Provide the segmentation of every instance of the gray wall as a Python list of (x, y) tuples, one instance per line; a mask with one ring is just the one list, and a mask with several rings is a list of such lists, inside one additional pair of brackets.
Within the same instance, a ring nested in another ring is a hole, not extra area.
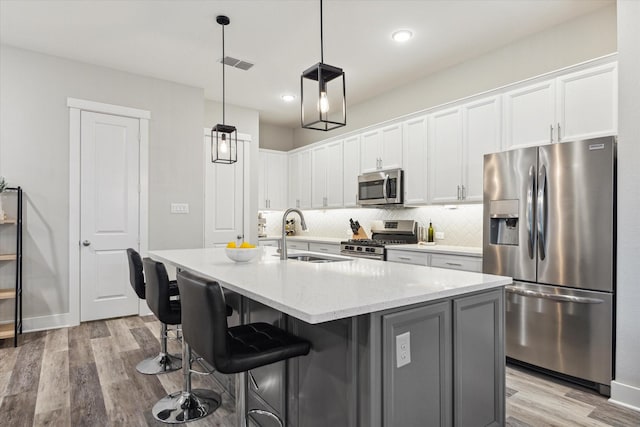
[[(66, 97), (71, 97), (143, 109), (151, 111), (149, 163), (149, 210), (154, 214), (149, 217), (149, 244), (152, 249), (175, 247), (196, 247), (202, 245), (203, 211), (203, 190), (202, 129), (204, 105), (202, 89), (192, 87), (40, 54), (3, 45), (0, 49), (0, 174), (5, 175), (12, 184), (24, 186), (26, 196), (24, 256), (24, 314), (25, 318), (69, 312), (68, 281), (69, 137), (69, 116)], [(190, 203), (190, 215), (169, 215), (169, 205), (171, 201)]]
[[(296, 148), (324, 139), (407, 114), (465, 97), (611, 53), (616, 52), (616, 7), (612, 6), (601, 9), (545, 31), (526, 38), (489, 53), (439, 72), (417, 81), (395, 89), (358, 105), (349, 105), (347, 112), (347, 126), (331, 132), (321, 132), (299, 129), (294, 129), (294, 143)], [(347, 100), (348, 88), (349, 70), (345, 70), (347, 78)]]
[(640, 222), (636, 219), (640, 208), (640, 193), (638, 186), (640, 179), (640, 115), (640, 34), (640, 0), (618, 0), (619, 89), (619, 134), (618, 157), (618, 231), (617, 328), (616, 381), (612, 388), (612, 399), (628, 403), (640, 408), (640, 330), (638, 324), (638, 315), (640, 304), (640, 287), (637, 264), (640, 257)]
[(294, 149), (293, 137), (294, 131), (293, 129), (287, 127), (270, 124), (262, 122), (260, 125), (260, 148), (284, 151), (288, 151)]

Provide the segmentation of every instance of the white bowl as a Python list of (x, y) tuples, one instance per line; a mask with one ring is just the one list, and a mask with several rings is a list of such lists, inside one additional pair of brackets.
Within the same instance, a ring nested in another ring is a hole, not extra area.
[(225, 248), (227, 256), (234, 261), (239, 262), (247, 262), (254, 258), (259, 253), (259, 248)]

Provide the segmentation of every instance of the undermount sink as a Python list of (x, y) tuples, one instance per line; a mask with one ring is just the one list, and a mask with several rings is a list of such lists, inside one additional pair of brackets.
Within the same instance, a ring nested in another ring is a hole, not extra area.
[(289, 259), (306, 262), (315, 263), (325, 263), (345, 261), (351, 261), (352, 259), (344, 257), (328, 257), (320, 255), (315, 254), (303, 253), (299, 253), (297, 254), (292, 254), (287, 257)]

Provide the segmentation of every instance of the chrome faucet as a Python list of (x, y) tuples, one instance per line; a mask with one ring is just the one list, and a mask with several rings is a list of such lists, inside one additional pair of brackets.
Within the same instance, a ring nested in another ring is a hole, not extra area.
[(285, 227), (286, 225), (286, 221), (288, 214), (292, 212), (296, 212), (299, 216), (301, 221), (300, 223), (302, 230), (307, 230), (306, 223), (303, 214), (299, 209), (295, 208), (289, 208), (284, 212), (282, 220), (282, 240), (280, 254), (280, 260), (287, 260), (287, 252), (286, 235), (286, 231)]

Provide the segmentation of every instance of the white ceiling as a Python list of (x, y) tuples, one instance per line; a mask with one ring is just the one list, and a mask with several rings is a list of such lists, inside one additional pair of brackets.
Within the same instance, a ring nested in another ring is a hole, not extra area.
[[(299, 126), (299, 99), (287, 105), (279, 98), (282, 93), (292, 93), (299, 97), (301, 72), (320, 60), (319, 0), (233, 0), (229, 1), (185, 0), (50, 0), (44, 1), (0, 0), (0, 43), (203, 88), (207, 99), (220, 101), (222, 96), (221, 83), (221, 29), (214, 19), (219, 13), (228, 15), (232, 23), (225, 29), (226, 55), (257, 64), (247, 72), (227, 67), (226, 103), (260, 110), (261, 121), (293, 127)], [(608, 0), (324, 0), (324, 55), (326, 63), (343, 68), (345, 72), (348, 105), (353, 105), (448, 66), (461, 62), (614, 2)], [(414, 33), (414, 39), (403, 45), (398, 45), (389, 38), (393, 30), (409, 27)]]

